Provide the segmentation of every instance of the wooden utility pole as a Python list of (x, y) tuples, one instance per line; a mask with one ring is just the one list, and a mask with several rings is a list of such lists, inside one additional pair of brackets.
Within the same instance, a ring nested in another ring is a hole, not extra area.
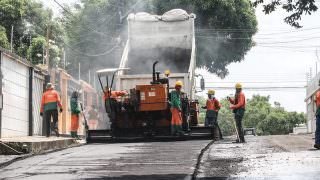
[(10, 49), (12, 53), (13, 51), (13, 31), (14, 27), (12, 24), (11, 31), (10, 44)]
[(47, 27), (46, 40), (46, 62), (47, 68), (49, 71), (49, 52), (50, 44), (49, 40), (50, 30), (50, 26), (48, 23)]

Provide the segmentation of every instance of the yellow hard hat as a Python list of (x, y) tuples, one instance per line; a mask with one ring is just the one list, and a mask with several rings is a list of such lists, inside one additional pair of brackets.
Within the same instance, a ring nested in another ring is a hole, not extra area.
[(237, 83), (235, 86), (236, 89), (241, 89), (242, 88), (242, 84), (241, 83)]
[(208, 90), (208, 93), (206, 94), (213, 95), (215, 94), (215, 90)]
[(183, 86), (183, 85), (182, 81), (176, 81), (175, 86)]
[(164, 74), (167, 76), (169, 76), (171, 72), (169, 71), (171, 70), (165, 70)]

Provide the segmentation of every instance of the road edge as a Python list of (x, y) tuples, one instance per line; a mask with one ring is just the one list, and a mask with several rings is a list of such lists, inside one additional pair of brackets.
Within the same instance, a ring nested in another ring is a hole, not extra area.
[(41, 153), (29, 154), (21, 155), (6, 162), (2, 163), (0, 163), (0, 170), (16, 162), (32, 157), (40, 155), (45, 155), (47, 154), (56, 152), (61, 151), (66, 149), (78, 147), (86, 145), (88, 143), (78, 143), (80, 144), (70, 145), (72, 146), (56, 149), (40, 152)]
[(213, 140), (207, 144), (203, 149), (201, 149), (200, 153), (197, 158), (197, 162), (195, 167), (194, 170), (193, 175), (192, 173), (192, 178), (190, 179), (195, 180), (197, 179), (197, 175), (198, 175), (201, 163), (202, 158), (205, 152), (209, 149), (212, 144), (214, 144), (215, 141)]

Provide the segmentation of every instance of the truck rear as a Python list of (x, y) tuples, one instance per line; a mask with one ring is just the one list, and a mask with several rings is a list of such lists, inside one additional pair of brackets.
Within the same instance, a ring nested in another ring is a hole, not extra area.
[[(107, 88), (104, 88), (108, 97), (106, 99), (106, 107), (111, 123), (111, 133), (113, 137), (151, 137), (170, 136), (171, 119), (170, 104), (170, 93), (173, 89), (176, 81), (182, 81), (184, 85), (182, 89), (183, 93), (181, 97), (182, 107), (182, 121), (183, 129), (187, 136), (197, 134), (198, 130), (207, 136), (212, 137), (213, 130), (209, 127), (200, 127), (198, 123), (198, 103), (195, 99), (195, 77), (196, 55), (194, 25), (195, 14), (187, 14), (184, 10), (174, 9), (166, 13), (161, 16), (144, 13), (130, 14), (128, 17), (128, 39), (122, 57), (119, 69), (113, 72), (112, 79), (115, 83), (107, 83)], [(111, 99), (111, 92), (126, 91), (128, 95)], [(99, 77), (103, 74), (101, 70)]]

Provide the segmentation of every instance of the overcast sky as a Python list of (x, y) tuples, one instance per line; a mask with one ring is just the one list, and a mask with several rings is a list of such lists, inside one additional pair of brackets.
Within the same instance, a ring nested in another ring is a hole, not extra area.
[[(254, 94), (267, 95), (271, 95), (271, 102), (277, 101), (288, 110), (293, 111), (305, 112), (305, 104), (304, 100), (306, 95), (305, 89), (303, 88), (306, 84), (306, 74), (312, 68), (313, 77), (315, 74), (316, 55), (315, 51), (318, 46), (320, 56), (320, 10), (311, 16), (304, 16), (301, 23), (304, 27), (298, 30), (291, 27), (283, 22), (286, 13), (282, 11), (275, 12), (270, 15), (264, 15), (261, 9), (257, 9), (256, 13), (258, 21), (258, 32), (254, 37), (254, 41), (258, 44), (251, 49), (245, 57), (245, 60), (239, 63), (234, 63), (228, 66), (230, 73), (223, 81), (212, 74), (200, 70), (200, 72), (205, 75), (206, 83), (206, 87), (233, 87), (235, 82), (243, 82), (245, 95), (249, 98)], [(234, 90), (224, 90), (216, 89), (217, 97), (222, 98), (234, 93)], [(55, 4), (53, 0), (41, 0), (48, 7), (53, 8), (55, 12), (59, 12), (60, 8)], [(269, 87), (298, 87), (295, 89), (273, 89)], [(77, 0), (58, 0), (58, 2), (65, 3), (71, 3)], [(257, 90), (258, 86), (262, 89)], [(204, 93), (199, 93), (203, 95)]]

